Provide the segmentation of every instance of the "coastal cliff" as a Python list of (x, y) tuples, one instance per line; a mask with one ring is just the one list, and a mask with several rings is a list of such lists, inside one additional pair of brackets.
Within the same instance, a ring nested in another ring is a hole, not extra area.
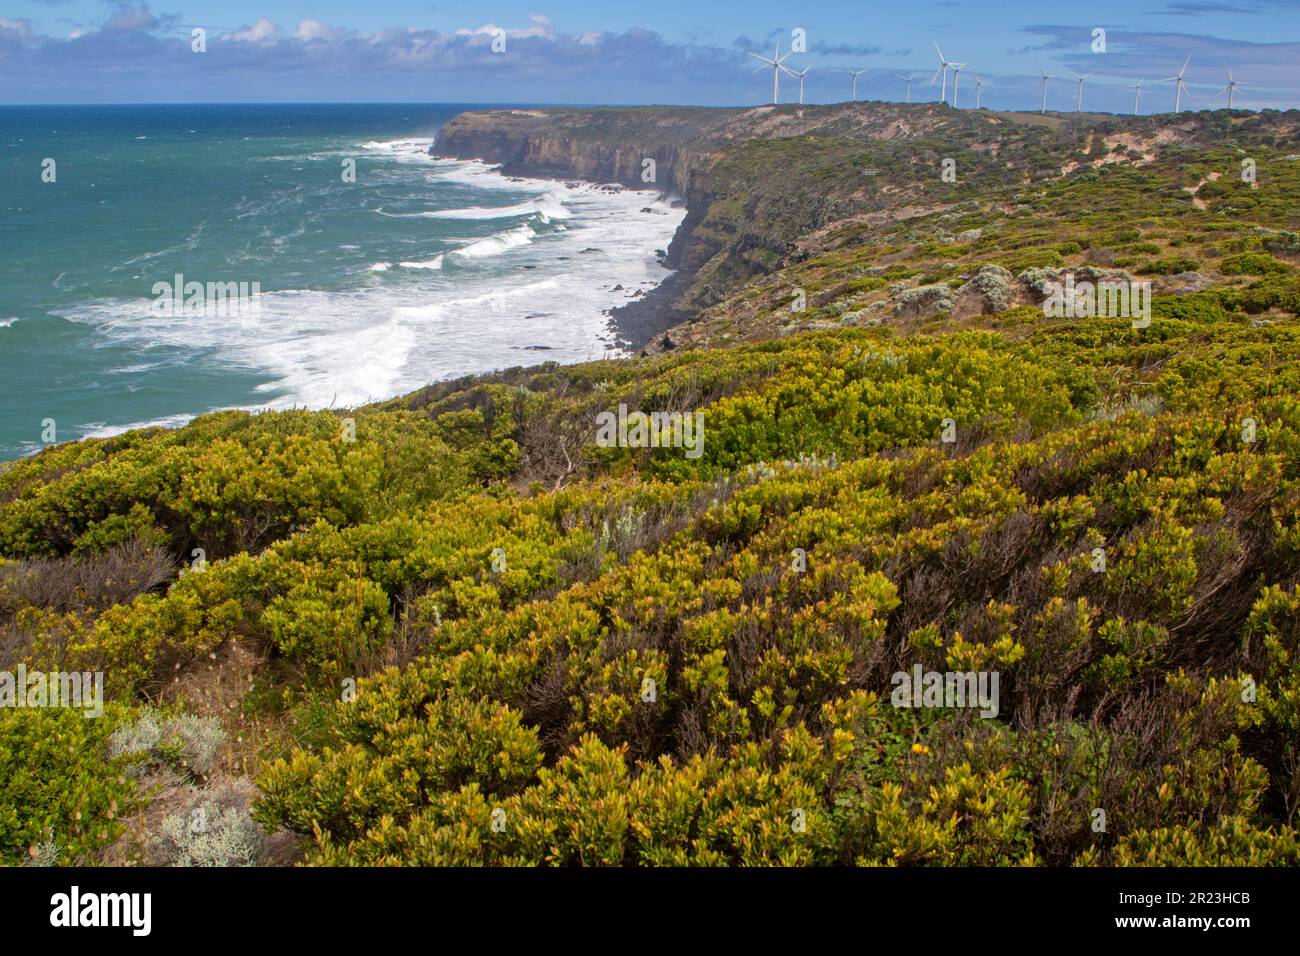
[[(0, 674), (95, 674), (101, 720), (75, 706), (0, 706), (0, 866), (187, 863), (409, 866), (1298, 866), (1300, 508), (1300, 115), (1233, 111), (1104, 121), (861, 104), (736, 112), (692, 133), (653, 110), (467, 113), (439, 144), (523, 172), (621, 179), (641, 151), (663, 150), (659, 189), (682, 191), (692, 211), (679, 236), (689, 317), (652, 356), (513, 367), (441, 381), (372, 406), (206, 413), (180, 429), (152, 428), (46, 446), (0, 470)], [(971, 674), (962, 698), (926, 700), (933, 675)], [(1132, 288), (1118, 309), (1097, 293), (1102, 277)], [(181, 842), (196, 814), (217, 824), (209, 840)], [(1066, 285), (1074, 290), (1067, 310), (1047, 305)], [(485, 310), (468, 303), (463, 323), (471, 332)], [(779, 825), (793, 807), (808, 826)]]
[[(631, 188), (655, 188), (685, 197), (694, 172), (708, 165), (711, 154), (721, 140), (718, 129), (745, 110), (667, 108), (625, 109), (602, 108), (575, 110), (499, 110), (463, 113), (441, 128), (430, 153), (444, 158), (475, 159), (502, 165), (507, 174), (544, 178), (575, 178), (600, 182), (616, 182)], [(644, 178), (647, 158), (655, 160), (653, 179)]]
[(714, 199), (704, 175), (717, 159), (719, 150), (736, 135), (728, 131), (729, 124), (751, 111), (730, 109), (654, 108), (618, 109), (614, 108), (537, 110), (513, 109), (462, 113), (440, 129), (430, 154), (443, 158), (479, 160), (500, 165), (506, 174), (538, 178), (578, 179), (662, 192), (686, 204), (687, 215), (666, 251), (663, 265), (677, 272), (644, 298), (616, 311), (613, 321), (624, 345), (640, 348), (671, 326), (690, 318), (698, 305), (690, 289), (701, 266), (718, 253), (720, 247), (697, 229)]
[[(430, 153), (442, 158), (479, 160), (500, 165), (507, 175), (617, 183), (630, 188), (654, 188), (685, 203), (687, 214), (666, 252), (664, 264), (677, 272), (654, 292), (613, 316), (623, 344), (661, 350), (684, 338), (676, 327), (690, 325), (759, 275), (769, 274), (808, 252), (800, 244), (836, 223), (866, 214), (908, 216), (942, 207), (947, 197), (934, 196), (933, 169), (964, 142), (1027, 139), (1037, 143), (1057, 139), (1070, 124), (1053, 117), (1030, 124), (1008, 121), (1008, 114), (958, 112), (937, 104), (850, 103), (827, 106), (763, 106), (745, 109), (672, 107), (511, 109), (462, 112), (439, 131)], [(996, 161), (996, 148), (982, 158)], [(649, 177), (647, 160), (653, 160), (653, 179)]]
[[(657, 107), (488, 110), (461, 113), (441, 129), (430, 151), (434, 156), (498, 163), (508, 175), (618, 183), (633, 189), (655, 188), (684, 202), (688, 211), (663, 260), (676, 274), (649, 295), (613, 316), (623, 344), (655, 352), (681, 344), (715, 344), (760, 339), (822, 327), (814, 309), (793, 314), (775, 304), (790, 301), (805, 285), (799, 264), (863, 242), (867, 232), (894, 232), (899, 243), (915, 242), (917, 222), (930, 241), (944, 243), (1025, 207), (1025, 187), (1045, 187), (1091, 171), (1119, 168), (1152, 172), (1181, 149), (1211, 150), (1228, 138), (1242, 144), (1291, 140), (1297, 136), (1297, 114), (1197, 114), (1139, 117), (953, 110), (945, 105), (861, 102), (822, 106), (764, 106), (745, 109)], [(881, 308), (899, 305), (892, 300), (865, 304)], [(875, 271), (888, 270), (888, 255)]]

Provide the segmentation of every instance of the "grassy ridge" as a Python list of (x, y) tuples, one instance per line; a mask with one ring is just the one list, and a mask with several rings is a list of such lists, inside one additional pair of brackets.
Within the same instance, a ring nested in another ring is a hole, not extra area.
[[(943, 209), (887, 220), (804, 221), (722, 282), (696, 329), (700, 339), (744, 344), (569, 366), (551, 364), (440, 383), (396, 400), (345, 412), (218, 413), (174, 431), (153, 430), (55, 447), (0, 472), (0, 668), (104, 670), (111, 702), (100, 722), (67, 711), (0, 709), (0, 854), (6, 862), (155, 860), (149, 817), (181, 780), (208, 799), (220, 782), (256, 780), (252, 814), (265, 833), (292, 834), (290, 860), (321, 864), (1296, 864), (1300, 773), (1300, 340), (1295, 199), (1300, 168), (1256, 125), (1237, 132), (1258, 155), (1258, 184), (1208, 175), (1237, 165), (1237, 151), (1193, 139), (1146, 161), (1102, 142), (1112, 131), (1094, 124), (1067, 174), (975, 184)], [(826, 177), (861, 173), (835, 137), (738, 146), (713, 171), (759, 187), (707, 210), (703, 232), (794, 220), (769, 167), (826, 160)], [(1119, 318), (1046, 319), (1030, 293), (1053, 270), (1089, 267), (1150, 276), (1157, 290), (1149, 329)], [(998, 672), (999, 712), (893, 706), (893, 674), (922, 669)], [(704, 449), (597, 447), (597, 414), (618, 408), (703, 414)], [(953, 290), (955, 307), (900, 309), (922, 289)], [(964, 309), (961, 290), (981, 275), (987, 308)], [(248, 848), (248, 800), (224, 811)], [(791, 318), (788, 291), (806, 289), (809, 309)], [(233, 854), (211, 845), (185, 859)]]

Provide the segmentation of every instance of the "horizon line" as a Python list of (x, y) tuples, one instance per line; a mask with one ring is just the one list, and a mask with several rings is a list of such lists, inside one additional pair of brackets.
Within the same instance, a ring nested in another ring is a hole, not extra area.
[[(550, 109), (574, 108), (585, 109), (629, 109), (650, 108), (738, 110), (783, 107), (803, 109), (875, 104), (908, 107), (924, 107), (943, 106), (956, 112), (1013, 113), (1062, 116), (1083, 115), (1126, 117), (1146, 117), (1209, 113), (1229, 110), (1226, 105), (1210, 108), (1159, 111), (1146, 113), (1104, 110), (1041, 110), (1033, 108), (958, 108), (940, 99), (909, 102), (875, 99), (860, 99), (823, 103), (761, 103), (748, 105), (648, 103), (607, 104), (567, 102), (441, 101), (411, 100), (308, 100), (286, 101), (241, 100), (157, 101), (83, 103), (0, 103), (0, 109), (169, 107), (200, 106), (407, 106), (476, 107)], [(1231, 112), (1238, 113), (1294, 112), (1300, 109), (1295, 105), (1287, 107), (1232, 107)]]

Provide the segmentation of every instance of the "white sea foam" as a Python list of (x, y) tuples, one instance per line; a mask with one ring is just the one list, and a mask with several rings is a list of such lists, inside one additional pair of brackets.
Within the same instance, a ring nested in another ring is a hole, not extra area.
[(501, 207), (483, 207), (479, 206), (444, 210), (435, 210), (414, 214), (419, 216), (438, 219), (467, 220), (489, 220), (529, 215), (537, 215), (549, 220), (569, 218), (571, 214), (556, 191), (550, 191), (537, 199)]
[(0, 319), (0, 328), (6, 328), (10, 327), (20, 320), (16, 317), (11, 317), (9, 318)]
[(403, 268), (414, 269), (439, 270), (443, 267), (444, 254), (439, 254), (431, 259), (422, 261), (402, 261), (398, 264)]
[(407, 138), (388, 141), (373, 141), (357, 144), (359, 148), (384, 155), (399, 162), (411, 162), (423, 164), (431, 164), (435, 162), (429, 151), (432, 142), (432, 138)]
[[(581, 361), (606, 355), (607, 311), (668, 276), (654, 253), (667, 245), (683, 214), (651, 193), (510, 179), (480, 163), (433, 161), (431, 176), (456, 176), (461, 186), (515, 191), (511, 204), (536, 210), (545, 199), (565, 206), (568, 228), (545, 226), (534, 219), (435, 256), (380, 251), (362, 264), (355, 288), (265, 291), (257, 298), (261, 317), (249, 325), (212, 315), (173, 317), (152, 314), (150, 298), (101, 299), (70, 306), (59, 314), (92, 328), (100, 346), (173, 350), (196, 361), (249, 371), (264, 381), (251, 407), (345, 407), (390, 397), (443, 378), (544, 360)], [(373, 144), (375, 150), (427, 149), (428, 140)], [(444, 218), (477, 219), (463, 211), (482, 207), (467, 205)], [(461, 267), (438, 269), (436, 261)], [(641, 212), (648, 205), (660, 214)]]
[(83, 427), (81, 437), (90, 438), (107, 438), (133, 430), (157, 427), (170, 428), (182, 427), (197, 416), (188, 414), (178, 414), (150, 420), (121, 425), (109, 426), (102, 423), (89, 423)]
[(533, 242), (537, 235), (530, 225), (526, 224), (470, 243), (449, 253), (454, 259), (480, 259), (490, 257)]

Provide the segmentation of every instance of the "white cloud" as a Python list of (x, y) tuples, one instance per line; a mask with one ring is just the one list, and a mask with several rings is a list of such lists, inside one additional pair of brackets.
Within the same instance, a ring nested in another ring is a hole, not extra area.
[[(532, 14), (529, 18), (533, 26), (524, 28), (503, 29), (507, 38), (518, 39), (531, 38), (554, 39), (558, 37), (548, 17), (541, 14)], [(460, 28), (456, 30), (456, 34), (462, 36), (471, 36), (490, 35), (496, 33), (500, 29), (494, 24), (489, 23), (477, 28)]]
[(159, 20), (151, 13), (148, 3), (138, 5), (119, 8), (108, 21), (103, 28), (105, 32), (127, 32), (153, 29), (159, 25)]
[(280, 27), (265, 17), (261, 17), (253, 25), (234, 32), (223, 35), (222, 39), (234, 42), (262, 45), (274, 42), (278, 39), (281, 33)]
[(344, 30), (330, 26), (318, 20), (312, 19), (304, 19), (298, 26), (294, 35), (297, 40), (308, 42), (316, 40), (326, 42), (334, 42), (344, 38), (346, 34)]
[(28, 19), (11, 19), (0, 17), (0, 32), (13, 33), (20, 43), (30, 42), (35, 38)]

